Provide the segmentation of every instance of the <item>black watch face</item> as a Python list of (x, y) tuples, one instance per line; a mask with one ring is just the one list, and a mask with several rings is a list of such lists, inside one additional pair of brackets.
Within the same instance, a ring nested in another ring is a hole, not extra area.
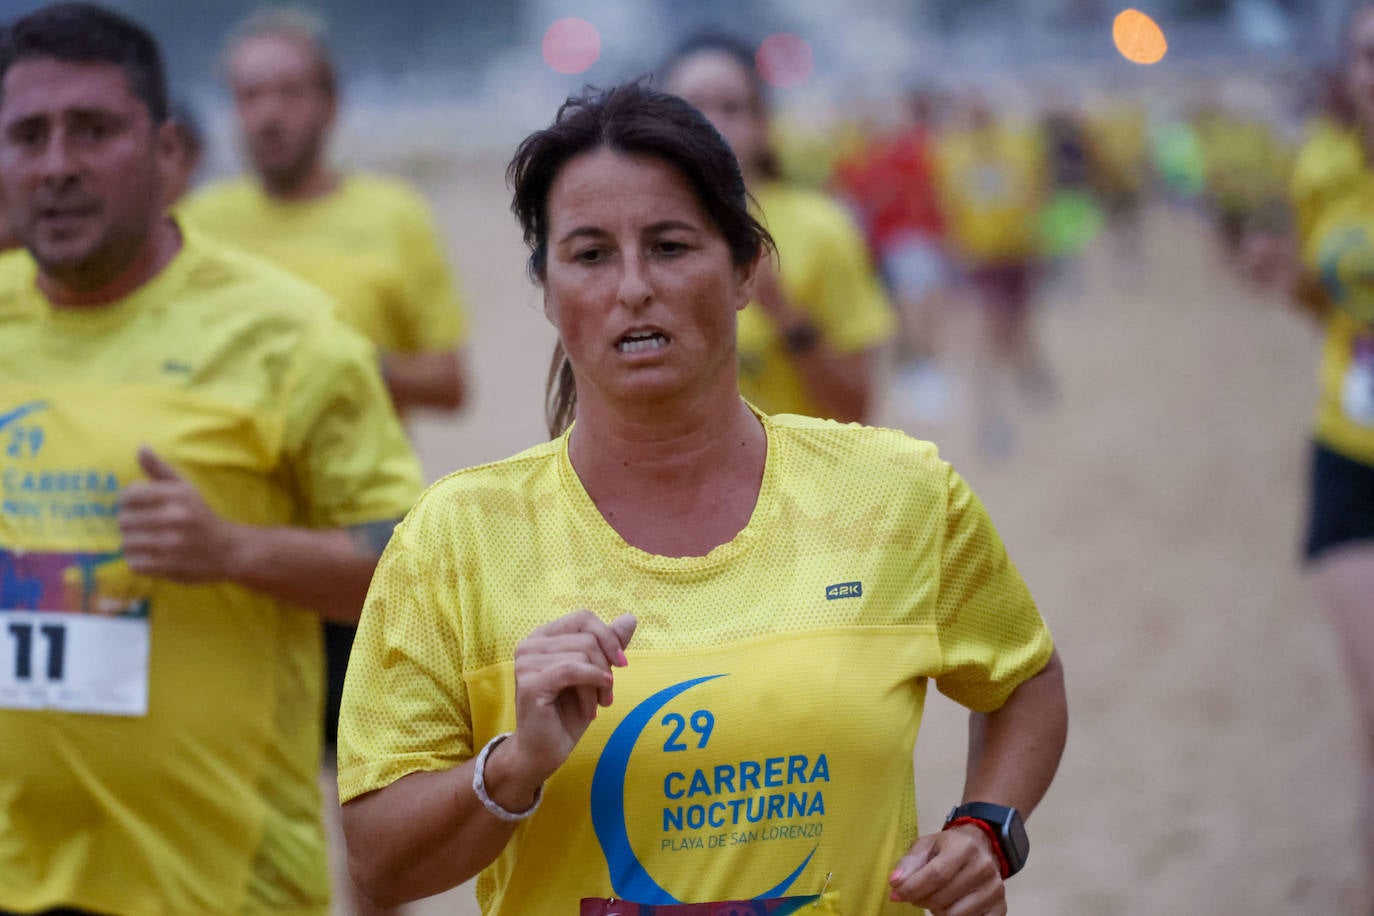
[(1016, 809), (988, 803), (973, 802), (958, 807), (951, 812), (948, 821), (960, 816), (970, 816), (983, 821), (993, 827), (998, 836), (1011, 873), (1014, 874), (1024, 866), (1029, 852), (1029, 839), (1022, 819)]
[(1025, 854), (1031, 849), (1031, 839), (1026, 834), (1026, 825), (1021, 823), (1021, 814), (1013, 814), (1010, 824), (1007, 824), (1007, 839), (1011, 839), (1011, 846), (1021, 854), (1021, 858), (1025, 858)]
[(1022, 820), (1018, 813), (1013, 810), (1004, 829), (1005, 835), (1008, 841), (1010, 858), (1014, 857), (1013, 861), (1008, 862), (1014, 872), (1024, 865), (1029, 849), (1029, 839)]

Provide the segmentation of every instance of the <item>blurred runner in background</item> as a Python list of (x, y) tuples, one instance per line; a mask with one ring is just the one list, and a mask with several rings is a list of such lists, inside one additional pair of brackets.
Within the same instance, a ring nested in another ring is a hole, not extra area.
[(685, 42), (661, 70), (664, 87), (700, 109), (732, 147), (764, 221), (777, 243), (777, 263), (766, 261), (757, 284), (756, 299), (739, 316), (740, 385), (744, 396), (766, 413), (794, 413), (865, 423), (872, 417), (876, 401), (879, 348), (892, 337), (897, 322), (871, 264), (864, 240), (843, 207), (822, 193), (783, 182), (770, 143), (766, 87), (756, 67), (752, 48), (737, 40), (723, 35), (700, 35)]
[(467, 335), (468, 314), (458, 296), (429, 207), (415, 191), (397, 179), (335, 170), (328, 161), (328, 139), (337, 115), (338, 89), (335, 66), (323, 41), (320, 22), (302, 13), (281, 9), (261, 12), (243, 23), (231, 38), (225, 60), (243, 145), (255, 174), (209, 187), (187, 202), (186, 212), (200, 227), (240, 247), (261, 254), (334, 295), (342, 307), (342, 316), (381, 348), (384, 379), (400, 412), (420, 407), (456, 410), (466, 398), (466, 368), (461, 347)]
[(898, 310), (900, 328), (893, 396), (903, 414), (915, 421), (939, 419), (949, 397), (949, 384), (937, 363), (940, 347), (943, 298), (948, 275), (943, 247), (944, 219), (939, 204), (932, 147), (939, 100), (934, 90), (920, 89), (909, 92), (899, 106), (902, 116), (895, 128), (872, 138), (866, 146), (837, 162), (832, 184), (858, 214), (887, 289)]
[(1102, 100), (1087, 116), (1087, 129), (1100, 166), (1096, 174), (1096, 191), (1103, 208), (1107, 227), (1118, 265), (1129, 279), (1137, 280), (1145, 274), (1145, 248), (1143, 242), (1143, 210), (1150, 172), (1148, 141), (1148, 115), (1143, 106), (1123, 93), (1113, 93)]
[[(380, 349), (383, 378), (401, 415), (413, 407), (458, 410), (466, 399), (465, 342), (469, 315), (457, 295), (432, 213), (417, 193), (397, 179), (335, 170), (328, 161), (328, 138), (337, 116), (338, 90), (336, 70), (318, 21), (293, 10), (272, 10), (255, 14), (238, 28), (228, 44), (225, 62), (243, 144), (255, 174), (209, 187), (187, 202), (184, 213), (201, 230), (271, 260), (331, 294), (341, 304), (343, 318), (372, 339)], [(332, 777), (339, 702), (354, 634), (352, 625), (325, 625), (328, 688), (325, 715), (327, 796), (334, 797)], [(371, 912), (363, 896), (353, 895), (359, 912)], [(327, 808), (336, 817), (336, 803)]]
[(1008, 455), (1015, 444), (1009, 388), (1016, 385), (1035, 401), (1052, 398), (1054, 383), (1036, 342), (1033, 327), (1036, 288), (1041, 266), (1039, 218), (1049, 185), (1045, 150), (1040, 136), (1032, 128), (999, 123), (986, 100), (975, 94), (967, 100), (962, 126), (942, 132), (937, 149), (937, 164), (949, 243), (981, 308), (983, 321), (981, 357), (972, 381), (980, 449), (992, 458)]
[(339, 321), (326, 295), (269, 264), (179, 226), (165, 214), (166, 184), (177, 150), (159, 49), (146, 30), (117, 14), (83, 3), (41, 8), (13, 24), (0, 40), (0, 183), (9, 217), (28, 251), (0, 258), (0, 605), (7, 645), (0, 670), (0, 912), (86, 911), (104, 915), (277, 913), (326, 916), (329, 890), (318, 781), (323, 697), (320, 619), (356, 622), (380, 552), (420, 489), (420, 472), (386, 394), (371, 343)]
[(1205, 162), (1206, 198), (1226, 263), (1234, 269), (1242, 266), (1239, 261), (1245, 237), (1254, 232), (1274, 229), (1281, 220), (1285, 205), (1285, 186), (1293, 165), (1294, 151), (1269, 122), (1250, 106), (1238, 105), (1208, 105), (1197, 114), (1195, 123)]
[(1045, 111), (1040, 124), (1045, 147), (1048, 169), (1047, 197), (1039, 216), (1040, 249), (1047, 267), (1060, 289), (1078, 293), (1084, 285), (1081, 274), (1083, 253), (1102, 228), (1103, 218), (1097, 195), (1098, 178), (1102, 168), (1084, 119), (1074, 103), (1057, 99)]
[(1246, 263), (1258, 280), (1290, 289), (1296, 302), (1322, 322), (1326, 333), (1310, 480), (1310, 506), (1305, 551), (1323, 604), (1331, 616), (1353, 680), (1366, 750), (1362, 818), (1366, 844), (1366, 876), (1374, 885), (1374, 169), (1370, 165), (1370, 150), (1374, 148), (1374, 4), (1365, 0), (1353, 8), (1344, 33), (1345, 53), (1344, 101), (1331, 119), (1321, 123), (1298, 157), (1290, 187), (1296, 219), (1296, 242), (1268, 232), (1253, 233), (1245, 242)]

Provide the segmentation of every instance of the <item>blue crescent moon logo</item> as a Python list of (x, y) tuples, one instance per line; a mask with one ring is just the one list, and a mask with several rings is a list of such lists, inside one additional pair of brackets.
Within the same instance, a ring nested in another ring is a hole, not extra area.
[[(637, 705), (615, 729), (606, 744), (594, 772), (591, 789), (591, 810), (593, 827), (606, 859), (613, 889), (617, 897), (640, 904), (667, 905), (682, 903), (655, 881), (635, 855), (629, 840), (624, 807), (625, 783), (630, 757), (642, 733), (657, 712), (670, 701), (694, 687), (727, 675), (710, 675), (681, 682), (660, 690)], [(775, 887), (753, 898), (764, 899), (781, 896), (803, 872), (816, 851), (816, 846), (795, 870)]]

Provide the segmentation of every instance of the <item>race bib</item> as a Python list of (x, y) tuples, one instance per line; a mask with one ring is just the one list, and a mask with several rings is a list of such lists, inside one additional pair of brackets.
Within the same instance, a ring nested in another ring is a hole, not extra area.
[(141, 578), (134, 575), (118, 554), (47, 553), (0, 550), (0, 708), (35, 710), (46, 709), (105, 715), (141, 716), (147, 713), (149, 643), (149, 605)]
[(1342, 382), (1342, 410), (1347, 417), (1360, 425), (1374, 427), (1374, 336), (1361, 336), (1355, 342), (1352, 360)]
[(814, 914), (820, 916), (837, 913), (825, 894), (760, 900), (725, 901), (710, 903), (664, 905), (640, 904), (614, 899), (589, 898), (581, 900), (579, 916), (789, 916), (793, 914)]

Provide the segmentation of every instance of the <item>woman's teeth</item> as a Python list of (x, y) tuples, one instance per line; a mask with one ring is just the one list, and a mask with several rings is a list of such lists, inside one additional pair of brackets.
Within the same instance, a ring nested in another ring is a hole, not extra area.
[(618, 351), (622, 353), (634, 353), (657, 349), (666, 346), (667, 338), (661, 334), (653, 334), (645, 337), (635, 337), (623, 339), (617, 344)]

